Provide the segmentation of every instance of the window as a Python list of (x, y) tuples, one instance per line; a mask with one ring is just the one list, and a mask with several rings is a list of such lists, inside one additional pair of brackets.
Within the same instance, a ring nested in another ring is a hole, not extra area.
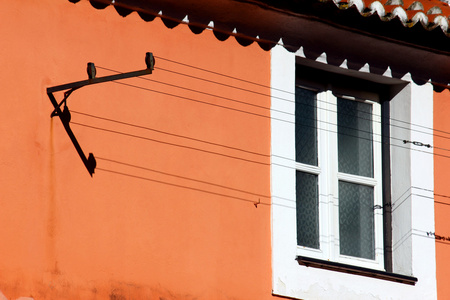
[[(296, 299), (375, 298), (413, 298), (423, 294), (432, 299), (436, 289), (434, 263), (435, 241), (425, 235), (434, 225), (433, 178), (433, 149), (418, 149), (409, 144), (404, 144), (403, 139), (433, 144), (433, 93), (431, 84), (420, 86), (413, 84), (410, 77), (395, 78), (387, 73), (382, 75), (373, 73), (368, 66), (358, 70), (348, 69), (345, 64), (339, 66), (329, 65), (324, 55), (313, 61), (304, 57), (303, 52), (290, 53), (282, 47), (274, 47), (271, 51), (271, 172), (272, 287), (273, 294)], [(350, 160), (352, 167), (344, 166)]]
[(295, 92), (295, 145), (297, 236), (298, 254), (327, 260), (377, 269), (384, 269), (383, 246), (382, 185), (381, 174), (381, 111), (379, 102), (351, 98), (343, 96), (335, 96), (330, 90), (320, 93), (297, 86)]

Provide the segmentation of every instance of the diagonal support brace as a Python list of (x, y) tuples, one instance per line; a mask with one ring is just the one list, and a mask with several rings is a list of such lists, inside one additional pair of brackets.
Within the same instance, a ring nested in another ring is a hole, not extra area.
[[(88, 63), (88, 67), (87, 70), (89, 79), (47, 88), (47, 94), (54, 108), (53, 112), (51, 114), (51, 118), (58, 116), (62, 123), (77, 152), (82, 160), (91, 177), (93, 176), (96, 166), (96, 161), (94, 156), (91, 152), (87, 158), (84, 153), (73, 132), (70, 126), (70, 113), (67, 106), (67, 99), (74, 91), (84, 86), (135, 77), (151, 74), (154, 69), (155, 59), (152, 53), (148, 52), (146, 54), (145, 60), (147, 68), (143, 70), (135, 71), (113, 75), (95, 78), (96, 72), (95, 67), (93, 63)], [(64, 98), (58, 103), (53, 93), (60, 91), (64, 91)], [(64, 103), (64, 110), (60, 109)]]

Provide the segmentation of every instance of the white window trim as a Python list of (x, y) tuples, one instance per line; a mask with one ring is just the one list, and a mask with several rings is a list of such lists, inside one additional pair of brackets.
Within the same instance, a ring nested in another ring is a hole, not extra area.
[[(432, 150), (411, 151), (411, 145), (405, 145), (400, 141), (391, 139), (391, 157), (393, 216), (393, 273), (418, 277), (418, 282), (415, 286), (402, 284), (384, 280), (299, 265), (296, 260), (297, 255), (295, 199), (295, 169), (305, 167), (295, 162), (295, 144), (288, 141), (294, 141), (295, 133), (293, 116), (295, 97), (295, 73), (296, 55), (278, 46), (271, 50), (271, 74), (272, 98), (271, 144), (272, 234), (272, 278), (273, 294), (300, 299), (318, 298), (323, 299), (372, 297), (384, 299), (392, 298), (429, 299), (436, 298), (435, 261), (435, 241), (426, 237), (426, 231), (434, 231), (434, 203), (428, 198), (433, 198), (433, 161)], [(404, 81), (409, 83), (396, 95), (391, 99), (391, 118), (433, 128), (433, 103), (431, 85), (418, 86), (405, 76)], [(402, 136), (425, 143), (433, 144), (432, 134), (423, 136), (417, 132), (396, 127), (391, 124), (391, 136)], [(320, 174), (321, 168), (313, 168), (308, 170)], [(324, 56), (316, 61), (326, 63)], [(420, 195), (413, 187), (422, 188)], [(413, 191), (404, 195), (407, 189)], [(389, 79), (388, 73), (383, 80)], [(321, 251), (316, 251), (319, 258)], [(297, 55), (303, 55), (300, 50)], [(398, 125), (405, 127), (404, 123)], [(345, 62), (341, 68), (345, 68)]]
[(373, 150), (374, 164), (374, 177), (371, 178), (338, 172), (337, 127), (337, 97), (330, 91), (317, 93), (317, 118), (318, 166), (309, 165), (296, 162), (296, 170), (318, 176), (319, 194), (319, 222), (320, 250), (297, 245), (297, 255), (338, 262), (373, 269), (384, 270), (383, 223), (383, 216), (380, 209), (374, 209), (375, 249), (375, 256), (374, 260), (341, 255), (339, 245), (339, 215), (338, 182), (342, 181), (374, 187), (374, 206), (382, 206), (381, 165), (381, 104), (371, 101), (364, 101), (372, 105)]

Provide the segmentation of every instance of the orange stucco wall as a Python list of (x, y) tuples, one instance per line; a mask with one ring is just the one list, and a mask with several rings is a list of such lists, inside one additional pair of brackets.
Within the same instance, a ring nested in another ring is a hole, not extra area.
[[(435, 154), (434, 159), (435, 179), (435, 231), (437, 235), (445, 237), (450, 237), (450, 204), (450, 188), (449, 181), (450, 157), (448, 153), (445, 149), (450, 149), (450, 121), (449, 117), (450, 111), (450, 92), (447, 90), (443, 92), (434, 94), (434, 142)], [(438, 299), (448, 299), (450, 292), (450, 286), (448, 283), (450, 280), (450, 243), (446, 241), (436, 240), (436, 261), (437, 281)]]
[[(2, 140), (0, 144), (0, 291), (10, 300), (21, 296), (39, 299), (271, 299), (270, 208), (270, 155), (269, 84), (269, 54), (255, 45), (243, 48), (232, 38), (224, 42), (217, 41), (209, 30), (195, 36), (184, 24), (168, 30), (158, 18), (147, 24), (134, 13), (123, 19), (111, 7), (97, 11), (86, 1), (73, 4), (65, 0), (2, 1), (0, 12), (0, 83), (0, 132)], [(93, 152), (97, 159), (97, 172), (90, 178), (58, 118), (50, 118), (52, 107), (46, 93), (46, 87), (87, 79), (86, 62), (95, 62), (98, 76), (115, 74), (112, 70), (126, 72), (145, 68), (144, 58), (147, 51), (152, 51), (157, 58), (155, 72), (144, 79), (138, 78), (86, 87), (74, 92), (67, 102), (72, 114), (71, 126), (85, 153)], [(257, 85), (220, 75), (225, 74), (261, 84)], [(212, 70), (215, 74), (186, 66), (179, 63)]]

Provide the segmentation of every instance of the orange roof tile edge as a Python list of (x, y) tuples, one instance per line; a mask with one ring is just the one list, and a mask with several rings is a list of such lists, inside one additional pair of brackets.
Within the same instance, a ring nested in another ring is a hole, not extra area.
[(425, 29), (432, 30), (439, 26), (446, 36), (450, 37), (450, 31), (449, 27), (450, 19), (450, 0), (446, 1), (436, 0), (422, 0), (418, 1), (412, 0), (389, 0), (383, 4), (382, 2), (375, 0), (370, 0), (365, 2), (362, 0), (329, 0), (334, 2), (339, 9), (346, 9), (350, 7), (355, 6), (362, 16), (369, 16), (376, 14), (384, 21), (389, 21), (397, 17), (405, 27), (413, 27), (416, 23), (420, 22)]

